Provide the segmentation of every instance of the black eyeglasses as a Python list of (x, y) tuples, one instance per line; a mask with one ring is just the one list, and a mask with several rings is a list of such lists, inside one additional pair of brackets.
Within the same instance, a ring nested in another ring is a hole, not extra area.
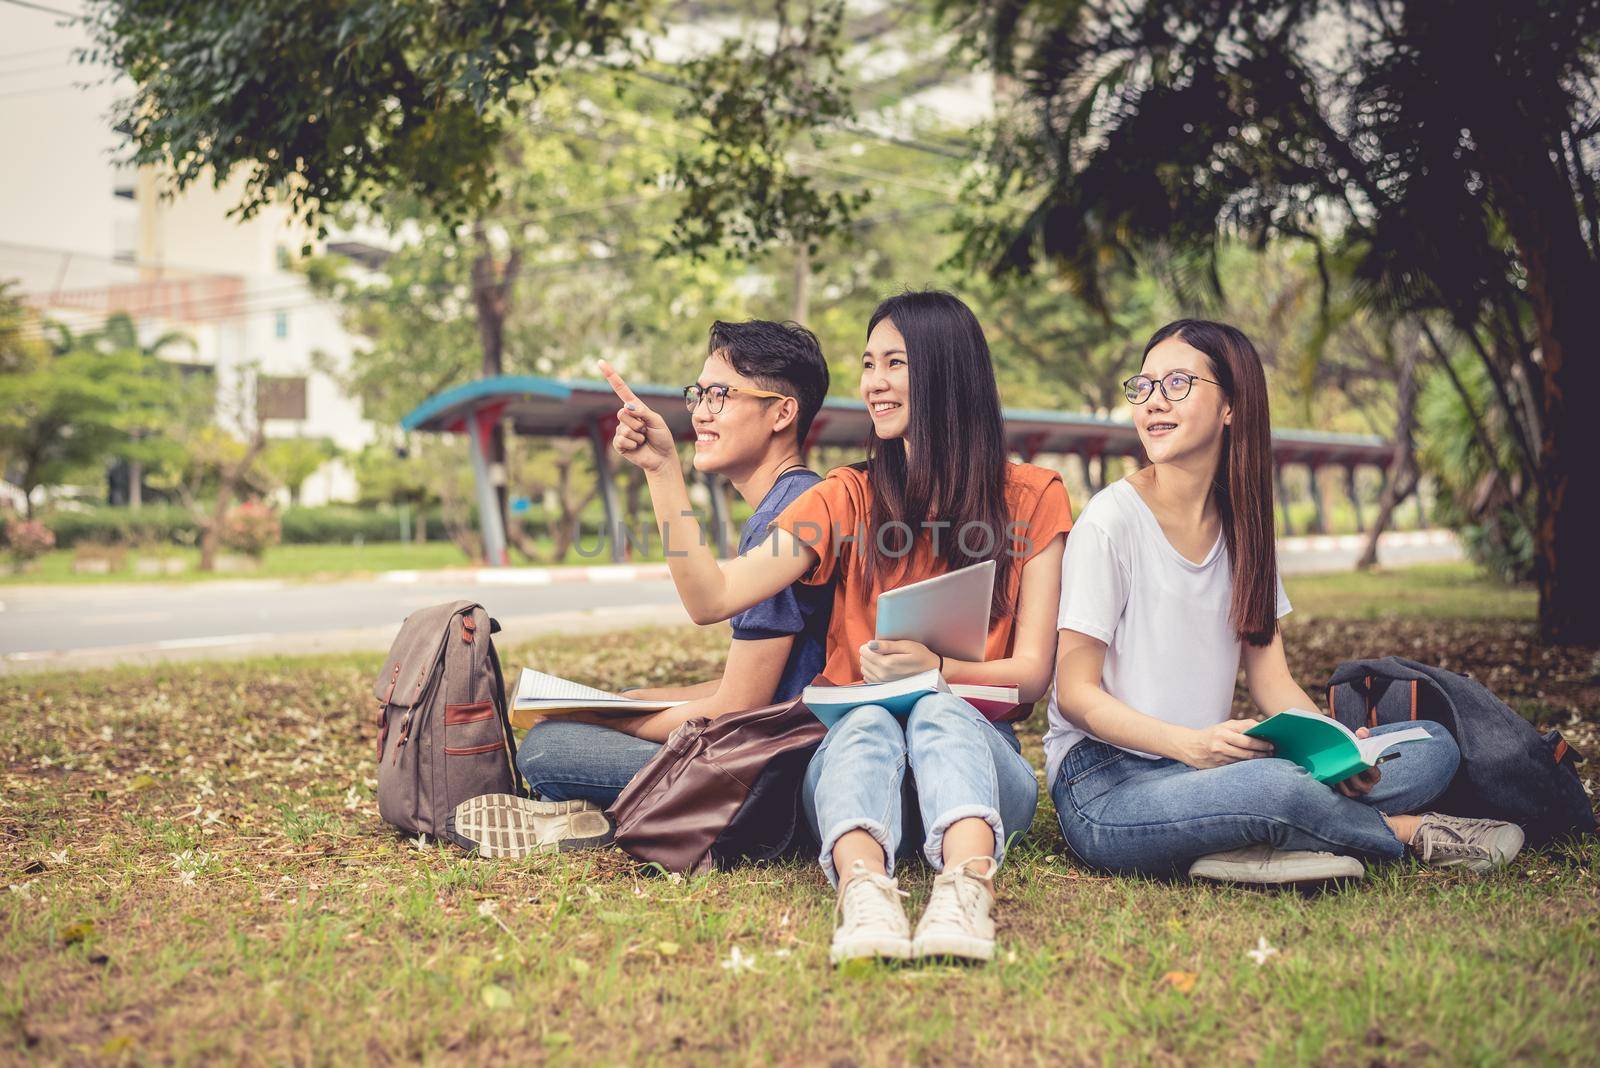
[(1155, 389), (1159, 387), (1162, 394), (1170, 403), (1184, 400), (1192, 389), (1192, 384), (1197, 381), (1207, 382), (1221, 387), (1221, 383), (1183, 370), (1174, 370), (1157, 379), (1141, 374), (1129, 378), (1123, 384), (1125, 395), (1129, 402), (1139, 405), (1149, 399)]
[(783, 399), (788, 395), (770, 391), (740, 387), (731, 387), (719, 384), (703, 387), (697, 384), (684, 387), (683, 394), (686, 408), (692, 415), (704, 398), (712, 415), (719, 414), (723, 409), (730, 393), (738, 393), (762, 398)]

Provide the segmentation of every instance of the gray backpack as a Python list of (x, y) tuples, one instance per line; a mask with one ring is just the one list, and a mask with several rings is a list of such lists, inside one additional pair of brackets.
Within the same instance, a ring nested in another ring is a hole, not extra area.
[(378, 801), (381, 818), (403, 832), (444, 837), (464, 846), (446, 831), (446, 821), (460, 802), (488, 793), (525, 793), (515, 766), (513, 740), (500, 664), (490, 636), (500, 628), (481, 605), (466, 600), (417, 610), (405, 619), (375, 684), (374, 695), (378, 702)]

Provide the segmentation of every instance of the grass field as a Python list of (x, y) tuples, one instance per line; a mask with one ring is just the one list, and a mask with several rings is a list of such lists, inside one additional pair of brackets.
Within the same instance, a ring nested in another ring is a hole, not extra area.
[[(75, 571), (73, 550), (56, 550), (41, 556), (29, 570), (0, 569), (0, 584), (206, 581), (244, 578), (311, 579), (333, 575), (353, 576), (390, 570), (425, 569), (466, 566), (471, 562), (455, 544), (443, 541), (420, 544), (388, 542), (365, 544), (283, 545), (267, 550), (258, 566), (247, 570), (221, 570), (209, 573), (197, 571), (198, 549), (166, 546), (158, 550), (127, 550), (118, 569), (107, 573)], [(142, 558), (158, 561), (181, 560), (186, 569), (171, 573), (140, 573), (135, 562)]]
[[(1067, 858), (1047, 800), (1001, 876), (1001, 957), (989, 968), (857, 966), (837, 973), (825, 964), (833, 900), (815, 864), (802, 860), (684, 880), (657, 877), (611, 851), (492, 863), (403, 839), (381, 825), (373, 805), (371, 656), (154, 667), (0, 679), (0, 958), (0, 1063), (481, 1063), (500, 1056), (534, 1063), (1067, 1064), (1110, 1062), (1465, 1063), (1592, 1063), (1600, 1032), (1600, 848), (1593, 843), (1523, 856), (1509, 870), (1481, 880), (1396, 864), (1347, 890), (1308, 898), (1102, 876)], [(1581, 751), (1600, 749), (1595, 650), (1546, 650), (1533, 641), (1528, 593), (1483, 586), (1457, 567), (1354, 580), (1344, 576), (1291, 581), (1290, 658), (1313, 694), (1338, 659), (1395, 651), (1475, 672), (1536, 722), (1557, 724)], [(508, 665), (532, 664), (605, 686), (700, 679), (718, 670), (727, 634), (717, 627), (553, 640), (502, 650)], [(916, 909), (927, 896), (929, 871), (915, 864), (903, 872)], [(1022, 730), (1027, 754), (1039, 765), (1042, 710)]]
[[(426, 543), (376, 542), (363, 545), (339, 544), (286, 544), (268, 549), (258, 565), (198, 572), (198, 549), (168, 546), (155, 550), (127, 550), (115, 571), (75, 571), (73, 550), (56, 550), (41, 556), (29, 569), (17, 571), (0, 560), (0, 586), (21, 584), (158, 582), (259, 579), (315, 580), (333, 578), (354, 578), (390, 570), (423, 570), (472, 566), (472, 560), (451, 542), (438, 541)], [(587, 556), (570, 549), (560, 566), (587, 566), (611, 564), (609, 549), (590, 536), (582, 543)], [(137, 562), (140, 558), (159, 561), (182, 560), (185, 569), (174, 572), (140, 571)], [(664, 557), (654, 539), (633, 554), (634, 562), (661, 561)], [(536, 562), (515, 555), (512, 563), (521, 566), (548, 566), (549, 540), (541, 538), (537, 543), (544, 555)]]

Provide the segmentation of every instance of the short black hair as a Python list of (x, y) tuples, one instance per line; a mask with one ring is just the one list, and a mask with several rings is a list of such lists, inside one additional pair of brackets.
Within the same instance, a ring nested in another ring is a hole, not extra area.
[(799, 444), (803, 445), (829, 388), (829, 371), (817, 338), (811, 331), (793, 321), (752, 320), (738, 323), (715, 321), (710, 330), (708, 354), (721, 354), (739, 374), (755, 381), (763, 388), (795, 397), (800, 410), (795, 425)]

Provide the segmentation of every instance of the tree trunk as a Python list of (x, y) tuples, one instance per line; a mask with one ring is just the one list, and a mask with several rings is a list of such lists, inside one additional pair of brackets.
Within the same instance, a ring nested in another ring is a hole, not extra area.
[(580, 536), (582, 511), (597, 494), (594, 488), (582, 496), (576, 491), (576, 462), (585, 447), (583, 442), (567, 440), (554, 443), (558, 515), (549, 519), (553, 548), (553, 563), (561, 563)]
[(794, 275), (794, 288), (791, 319), (804, 326), (809, 313), (809, 299), (811, 282), (810, 251), (803, 241), (797, 248)]
[(237, 495), (239, 486), (267, 444), (264, 433), (258, 428), (245, 453), (237, 464), (222, 468), (216, 499), (208, 517), (200, 517), (199, 524), (201, 529), (199, 570), (203, 572), (215, 571), (221, 536), (227, 513)]
[[(643, 493), (646, 488), (644, 474), (639, 468), (629, 465), (623, 485), (623, 509), (624, 521), (630, 534), (642, 531), (646, 536), (645, 544), (648, 544), (648, 532), (639, 519)], [(627, 559), (632, 559), (635, 551), (634, 538), (630, 536), (624, 539), (624, 548)], [(650, 526), (654, 526), (653, 512), (647, 521)]]
[(1379, 537), (1389, 526), (1399, 503), (1417, 489), (1418, 475), (1414, 439), (1417, 392), (1417, 369), (1419, 353), (1416, 344), (1408, 345), (1399, 370), (1398, 378), (1396, 427), (1393, 441), (1396, 451), (1388, 470), (1379, 503), (1378, 512), (1369, 530), (1366, 544), (1355, 566), (1357, 571), (1368, 571), (1376, 566)]
[(1600, 264), (1583, 238), (1573, 190), (1556, 169), (1532, 124), (1510, 124), (1500, 131), (1505, 141), (1484, 145), (1504, 166), (1490, 181), (1526, 273), (1528, 297), (1537, 322), (1543, 377), (1534, 573), (1539, 592), (1539, 628), (1542, 639), (1559, 644), (1600, 644), (1600, 554), (1593, 552), (1594, 532), (1585, 515), (1600, 495), (1600, 422), (1589, 411), (1600, 391), (1600, 287)]
[[(521, 267), (521, 251), (513, 249), (503, 264), (498, 259), (482, 223), (474, 224), (473, 233), (480, 250), (472, 265), (472, 294), (483, 356), (482, 377), (489, 378), (502, 375), (505, 325), (510, 309), (510, 299)], [(494, 487), (502, 530), (510, 532), (508, 487), (505, 482), (507, 452), (503, 425), (497, 420), (489, 434), (485, 459)]]

